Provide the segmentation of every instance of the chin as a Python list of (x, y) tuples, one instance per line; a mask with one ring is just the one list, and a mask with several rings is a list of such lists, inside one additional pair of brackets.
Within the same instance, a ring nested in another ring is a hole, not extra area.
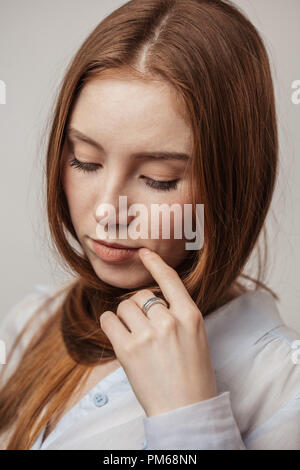
[(137, 289), (143, 284), (141, 284), (137, 282), (121, 282), (119, 283), (111, 281), (112, 282), (105, 281), (109, 284), (115, 287), (117, 287), (123, 289), (134, 290), (132, 289)]
[(152, 277), (147, 272), (137, 269), (136, 267), (131, 270), (129, 269), (122, 271), (116, 267), (108, 271), (97, 266), (97, 270), (94, 265), (94, 270), (99, 279), (108, 284), (112, 286), (117, 287), (123, 289), (137, 289), (148, 284), (149, 283), (153, 282)]
[(128, 279), (128, 275), (126, 278), (122, 279), (122, 277), (118, 278), (114, 277), (115, 278), (105, 277), (101, 275), (98, 275), (99, 279), (100, 279), (110, 285), (118, 288), (131, 290), (132, 289), (138, 289), (138, 288), (143, 286), (147, 281), (141, 282), (141, 278), (137, 279), (136, 280), (135, 275), (132, 279)]

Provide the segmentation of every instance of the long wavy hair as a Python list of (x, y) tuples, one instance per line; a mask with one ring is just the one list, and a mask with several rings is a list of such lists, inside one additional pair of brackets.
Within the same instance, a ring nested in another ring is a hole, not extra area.
[[(205, 205), (205, 235), (202, 250), (188, 251), (185, 259), (176, 269), (189, 293), (204, 317), (234, 298), (233, 290), (247, 291), (242, 278), (254, 283), (254, 289), (265, 288), (278, 300), (278, 296), (263, 282), (265, 258), (260, 260), (256, 278), (243, 273), (247, 261), (258, 244), (260, 232), (265, 233), (265, 221), (273, 194), (278, 168), (278, 139), (274, 92), (268, 55), (260, 34), (239, 8), (227, 0), (131, 0), (104, 18), (83, 43), (71, 61), (60, 86), (51, 121), (45, 167), (47, 212), (51, 238), (60, 259), (69, 266), (75, 275), (73, 281), (64, 290), (64, 298), (27, 345), (19, 366), (2, 386), (0, 393), (0, 433), (9, 432), (6, 449), (29, 449), (49, 420), (60, 413), (70, 397), (87, 378), (95, 365), (116, 359), (112, 345), (100, 327), (99, 316), (105, 310), (115, 311), (119, 303), (139, 290), (117, 288), (102, 281), (95, 273), (87, 257), (74, 247), (79, 241), (71, 220), (62, 182), (62, 152), (67, 126), (76, 98), (86, 83), (109, 73), (127, 73), (129, 77), (141, 80), (163, 80), (173, 89), (176, 101), (193, 133), (193, 151), (189, 171), (194, 213), (197, 202)], [(28, 326), (28, 322), (15, 340), (7, 360)], [(158, 296), (162, 296), (159, 285), (145, 285)], [(43, 303), (31, 318), (32, 323), (47, 305)]]

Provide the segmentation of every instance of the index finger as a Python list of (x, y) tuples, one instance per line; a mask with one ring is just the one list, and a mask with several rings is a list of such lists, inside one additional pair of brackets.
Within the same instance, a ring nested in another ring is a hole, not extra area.
[(150, 250), (148, 251), (141, 247), (138, 251), (140, 258), (159, 286), (165, 298), (168, 302), (170, 306), (174, 307), (186, 301), (190, 296), (187, 290), (176, 271), (163, 260), (156, 252)]

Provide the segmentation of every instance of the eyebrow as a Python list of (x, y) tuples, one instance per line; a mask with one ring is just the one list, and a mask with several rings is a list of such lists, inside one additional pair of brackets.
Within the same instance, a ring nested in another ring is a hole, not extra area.
[[(141, 152), (136, 152), (131, 155), (136, 159), (145, 159), (166, 160), (170, 160), (172, 159), (186, 161), (190, 159), (190, 155), (181, 152), (165, 151), (160, 151), (158, 152), (154, 151), (145, 151)], [(101, 152), (104, 152), (104, 150), (100, 143), (92, 139), (73, 127), (69, 126), (67, 129), (67, 135), (72, 138), (72, 137), (76, 139), (87, 143), (91, 145)]]

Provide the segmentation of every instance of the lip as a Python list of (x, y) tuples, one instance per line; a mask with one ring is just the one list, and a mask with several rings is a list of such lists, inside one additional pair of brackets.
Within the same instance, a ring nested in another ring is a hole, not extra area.
[(92, 241), (94, 251), (98, 257), (105, 261), (118, 263), (126, 261), (132, 258), (137, 255), (139, 248), (124, 248), (124, 246), (116, 244), (111, 244), (104, 242), (91, 239)]
[(126, 249), (139, 249), (137, 248), (129, 247), (115, 243), (110, 243), (100, 240), (96, 240), (92, 239), (97, 243), (98, 243), (102, 244), (111, 248)]

